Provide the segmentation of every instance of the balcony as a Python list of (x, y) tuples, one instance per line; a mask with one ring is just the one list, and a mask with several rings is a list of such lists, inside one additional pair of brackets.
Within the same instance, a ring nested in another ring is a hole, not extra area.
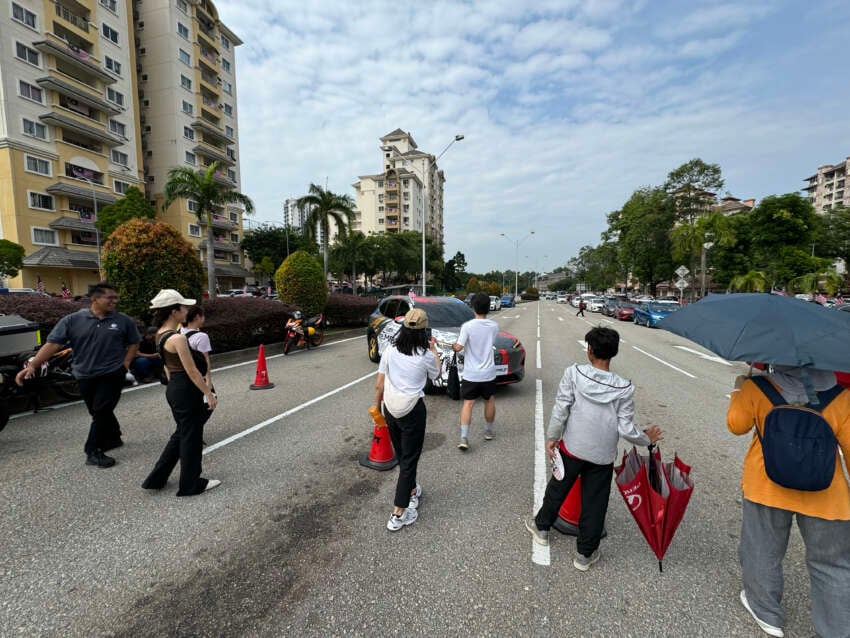
[[(237, 244), (225, 239), (215, 239), (213, 246), (214, 251), (217, 252), (236, 253), (240, 250)], [(207, 245), (207, 240), (205, 239), (200, 242), (198, 248), (205, 249)]]
[(97, 95), (96, 90), (83, 83), (74, 80), (70, 78), (62, 78), (50, 75), (36, 80), (37, 84), (46, 90), (54, 91), (60, 95), (60, 104), (64, 107), (78, 112), (95, 121), (100, 121), (99, 113), (92, 113), (91, 109), (111, 115), (117, 114), (121, 112), (119, 108)]
[(231, 187), (235, 187), (235, 182), (227, 176), (227, 174), (221, 171), (218, 171), (213, 174), (213, 179), (218, 183)]
[(193, 151), (197, 153), (213, 159), (225, 165), (233, 165), (234, 162), (228, 158), (224, 151), (220, 150), (213, 146), (203, 142), (194, 146)]
[(104, 185), (104, 174), (101, 172), (93, 171), (81, 166), (76, 165), (69, 162), (65, 162), (65, 177), (73, 179), (78, 179), (82, 181), (91, 182), (98, 185)]
[(210, 137), (211, 141), (220, 142), (227, 144), (234, 144), (235, 140), (224, 133), (218, 125), (211, 122), (206, 119), (196, 119), (191, 125), (193, 129), (203, 132), (205, 137)]
[[(228, 230), (228, 231), (237, 229), (238, 225), (234, 223), (225, 217), (221, 215), (214, 214), (212, 217), (212, 227), (215, 229)], [(206, 226), (206, 219), (201, 222), (201, 226)]]
[(86, 17), (77, 14), (68, 9), (57, 2), (55, 5), (55, 11), (57, 16), (68, 24), (72, 25), (84, 33), (89, 33), (89, 22)]
[(201, 81), (206, 85), (205, 89), (206, 88), (217, 95), (220, 91), (221, 80), (217, 75), (211, 74), (201, 70)]
[(53, 33), (47, 33), (45, 40), (34, 42), (33, 46), (41, 52), (48, 55), (53, 55), (57, 59), (107, 84), (112, 84), (118, 80), (101, 68), (100, 61), (79, 44), (72, 44), (67, 40)]
[(212, 73), (218, 74), (219, 59), (218, 55), (213, 51), (202, 46), (200, 48), (200, 54), (199, 61), (203, 67), (205, 67)]
[(110, 147), (115, 147), (124, 144), (124, 140), (106, 131), (84, 123), (64, 114), (55, 112), (49, 112), (38, 117), (43, 123), (59, 127), (64, 130), (70, 131), (77, 135), (106, 145)]
[(210, 98), (202, 95), (202, 101), (203, 107), (215, 112), (221, 111), (222, 107), (217, 101)]
[(199, 23), (198, 33), (201, 37), (198, 41), (210, 47), (218, 55), (218, 37), (214, 29), (206, 29)]

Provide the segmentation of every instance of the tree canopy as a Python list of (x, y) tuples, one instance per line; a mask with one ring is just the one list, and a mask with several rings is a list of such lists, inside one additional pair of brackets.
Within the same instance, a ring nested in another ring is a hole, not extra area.
[(25, 247), (5, 239), (0, 239), (0, 280), (9, 277), (16, 277), (23, 265), (23, 261), (25, 254)]
[(134, 218), (149, 219), (156, 219), (156, 210), (150, 204), (142, 191), (132, 186), (126, 190), (123, 197), (115, 202), (100, 209), (95, 223), (103, 238), (107, 238), (121, 224)]

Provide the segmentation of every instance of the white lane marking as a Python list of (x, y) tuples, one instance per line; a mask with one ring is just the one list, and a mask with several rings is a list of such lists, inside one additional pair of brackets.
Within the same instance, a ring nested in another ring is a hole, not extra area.
[(536, 355), (536, 365), (537, 369), (542, 369), (541, 339), (540, 335), (541, 327), (541, 314), (540, 307), (538, 304), (537, 321), (537, 332)]
[(577, 342), (583, 350), (587, 351), (587, 343), (583, 340), (578, 340)]
[[(543, 417), (542, 380), (536, 379), (535, 415), (534, 477), (534, 498), (532, 511), (536, 513), (542, 504), (547, 482), (547, 466)], [(551, 562), (549, 546), (543, 546), (532, 540), (532, 562), (539, 565), (549, 566)]]
[(206, 455), (215, 450), (225, 446), (248, 435), (296, 413), (308, 407), (355, 385), (373, 376), (377, 376), (377, 371), (372, 372), (333, 390), (310, 400), (264, 421), (248, 428), (216, 443), (208, 446), (204, 449), (203, 454)]
[(660, 358), (645, 351), (641, 349), (636, 346), (632, 346), (634, 349), (666, 366), (667, 366), (691, 378), (696, 379), (696, 376), (681, 369), (665, 361)]
[(564, 317), (560, 316), (558, 316), (558, 320), (560, 321), (564, 321)]
[(674, 345), (673, 347), (695, 354), (701, 358), (723, 364), (727, 366), (732, 366), (732, 364), (721, 357), (709, 355), (685, 346), (678, 345)]

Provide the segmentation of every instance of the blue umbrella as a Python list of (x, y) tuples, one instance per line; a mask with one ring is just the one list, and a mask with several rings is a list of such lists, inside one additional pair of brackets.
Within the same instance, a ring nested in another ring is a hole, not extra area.
[(757, 362), (781, 365), (808, 367), (835, 371), (850, 370), (850, 313), (838, 312), (807, 301), (771, 294), (747, 293), (743, 294), (711, 295), (696, 303), (689, 305), (659, 321), (658, 327), (690, 339), (727, 360)]

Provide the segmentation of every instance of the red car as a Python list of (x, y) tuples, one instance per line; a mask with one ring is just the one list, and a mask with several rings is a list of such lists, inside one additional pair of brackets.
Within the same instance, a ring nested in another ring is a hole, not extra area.
[(614, 308), (613, 316), (622, 321), (633, 321), (634, 317), (634, 306), (632, 303), (623, 301)]

